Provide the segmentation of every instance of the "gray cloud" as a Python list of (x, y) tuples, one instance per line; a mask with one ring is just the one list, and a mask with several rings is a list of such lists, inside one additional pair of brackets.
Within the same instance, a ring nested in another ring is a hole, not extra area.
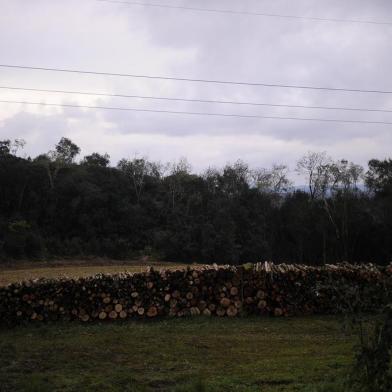
[[(0, 17), (0, 50), (2, 63), (199, 78), (326, 86), (335, 87), (392, 90), (391, 26), (307, 21), (261, 17), (202, 13), (141, 7), (134, 7), (91, 1), (81, 2), (74, 0), (63, 2), (39, 0), (32, 3), (16, 0), (2, 6)], [(264, 166), (283, 161), (293, 167), (297, 158), (309, 150), (327, 150), (335, 158), (345, 157), (362, 164), (372, 157), (384, 158), (389, 155), (392, 144), (391, 126), (204, 117), (163, 114), (52, 108), (5, 104), (0, 104), (0, 138), (24, 137), (27, 141), (26, 153), (33, 155), (47, 151), (63, 136), (69, 136), (83, 148), (83, 153), (108, 151), (114, 163), (123, 156), (148, 154), (151, 159), (170, 160), (186, 155), (196, 170), (241, 158), (256, 166)], [(118, 78), (0, 69), (0, 84), (29, 87), (177, 97), (313, 105), (392, 109), (392, 95), (330, 92)], [(0, 99), (8, 99), (183, 111), (196, 111), (301, 117), (317, 117), (385, 121), (392, 121), (392, 114), (237, 106), (73, 96), (0, 90)], [(233, 0), (208, 2), (200, 0), (192, 2), (193, 6), (338, 18), (392, 21), (392, 3), (387, 0), (372, 1), (358, 0), (318, 2), (308, 0), (288, 1), (246, 0), (240, 4)], [(189, 6), (189, 2), (178, 0), (176, 4)]]

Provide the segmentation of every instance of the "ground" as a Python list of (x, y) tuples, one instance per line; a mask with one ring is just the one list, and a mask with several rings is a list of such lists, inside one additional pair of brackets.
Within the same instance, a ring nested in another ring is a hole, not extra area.
[(148, 322), (120, 322), (86, 325), (75, 322), (46, 325), (40, 324), (0, 330), (0, 391), (157, 391), (260, 391), (264, 392), (287, 391), (310, 391), (309, 386), (328, 381), (346, 372), (352, 360), (352, 349), (356, 337), (343, 333), (342, 321), (332, 317), (217, 319), (199, 317), (191, 319), (173, 319)]
[[(260, 391), (264, 392), (313, 391), (309, 386), (327, 382), (347, 371), (352, 360), (355, 336), (343, 333), (342, 320), (332, 317), (219, 319), (199, 318), (189, 319), (172, 319), (149, 322), (120, 322), (84, 325), (77, 323), (40, 324), (0, 330), (0, 392), (23, 391), (31, 392), (62, 391), (141, 391), (181, 392), (200, 391)], [(86, 276), (101, 272), (111, 273), (124, 271), (137, 272), (145, 270), (151, 263), (155, 267), (184, 268), (184, 265), (155, 263), (92, 261), (73, 261), (7, 264), (0, 267), (0, 285), (28, 278), (68, 276)]]
[(10, 283), (22, 280), (39, 278), (43, 277), (50, 278), (55, 278), (63, 276), (74, 277), (72, 278), (90, 276), (98, 273), (141, 272), (146, 271), (147, 267), (151, 266), (155, 268), (186, 268), (189, 264), (157, 262), (145, 261), (146, 262), (136, 261), (123, 261), (123, 262), (108, 260), (65, 260), (45, 262), (24, 262), (0, 263), (0, 286)]

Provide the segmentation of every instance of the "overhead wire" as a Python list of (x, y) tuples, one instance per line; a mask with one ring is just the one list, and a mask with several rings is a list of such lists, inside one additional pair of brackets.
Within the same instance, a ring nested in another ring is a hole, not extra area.
[(367, 89), (339, 88), (320, 86), (282, 84), (258, 82), (233, 81), (223, 80), (176, 77), (153, 75), (148, 75), (124, 73), (101, 72), (99, 71), (83, 70), (62, 68), (46, 67), (39, 67), (22, 65), (0, 64), (0, 68), (33, 70), (55, 72), (92, 75), (109, 76), (118, 77), (141, 78), (147, 79), (166, 80), (203, 83), (232, 85), (255, 86), (283, 88), (300, 89), (326, 91), (344, 92), (367, 93), (392, 94), (392, 90), (380, 90), (376, 89), (368, 90)]
[(94, 106), (90, 105), (62, 104), (55, 103), (37, 102), (26, 101), (0, 100), (0, 103), (30, 105), (35, 105), (53, 107), (78, 108), (93, 109), (105, 110), (128, 111), (136, 112), (159, 113), (168, 114), (185, 115), (204, 116), (225, 117), (238, 118), (261, 119), (281, 120), (304, 121), (324, 122), (333, 123), (342, 123), (365, 124), (392, 125), (392, 122), (380, 121), (353, 120), (335, 119), (314, 118), (298, 117), (269, 116), (257, 115), (234, 114), (226, 113), (193, 112), (185, 111), (160, 110), (154, 109), (127, 108), (121, 107)]
[(232, 105), (255, 106), (269, 107), (290, 108), (312, 109), (323, 110), (359, 111), (360, 112), (371, 112), (392, 113), (392, 110), (384, 109), (362, 108), (343, 107), (333, 106), (315, 106), (303, 105), (283, 104), (279, 104), (255, 102), (249, 102), (206, 99), (196, 99), (177, 97), (164, 97), (140, 95), (134, 95), (111, 93), (104, 93), (81, 91), (76, 91), (52, 89), (44, 89), (8, 86), (0, 86), (0, 89), (4, 90), (19, 91), (40, 92), (47, 93), (68, 94), (92, 96), (118, 98), (129, 98), (153, 100), (174, 101), (193, 103), (227, 104)]
[(175, 5), (156, 3), (149, 3), (120, 0), (95, 0), (100, 2), (120, 4), (132, 6), (152, 7), (166, 9), (175, 9), (180, 10), (202, 12), (211, 13), (254, 16), (268, 17), (303, 20), (322, 22), (350, 23), (383, 25), (392, 25), (392, 22), (371, 20), (346, 19), (338, 18), (330, 18), (294, 15), (248, 11), (245, 11), (226, 9), (204, 8)]

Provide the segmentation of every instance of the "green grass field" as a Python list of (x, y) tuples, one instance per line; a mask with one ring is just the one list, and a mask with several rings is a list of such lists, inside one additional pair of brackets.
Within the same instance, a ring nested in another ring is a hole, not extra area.
[(34, 325), (0, 330), (0, 391), (213, 391), (313, 391), (308, 386), (326, 382), (347, 372), (352, 360), (352, 349), (356, 337), (343, 333), (341, 321), (332, 317), (309, 317), (305, 318), (286, 318), (208, 319), (204, 318), (184, 319), (172, 319), (165, 321), (112, 323), (85, 325), (75, 323), (44, 325)]

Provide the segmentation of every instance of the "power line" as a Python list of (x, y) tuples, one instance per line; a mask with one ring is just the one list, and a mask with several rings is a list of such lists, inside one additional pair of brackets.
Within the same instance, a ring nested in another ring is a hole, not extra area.
[(195, 99), (168, 97), (147, 96), (141, 95), (112, 94), (108, 93), (102, 93), (79, 91), (59, 90), (47, 89), (27, 88), (8, 86), (0, 86), (0, 89), (23, 91), (42, 92), (51, 93), (72, 94), (81, 95), (107, 97), (120, 98), (128, 98), (147, 99), (154, 100), (175, 101), (197, 103), (229, 104), (235, 105), (273, 107), (296, 108), (311, 109), (334, 110), (350, 111), (373, 112), (392, 113), (392, 110), (382, 109), (357, 108), (339, 107), (298, 105), (280, 104), (276, 104), (252, 102), (231, 101), (217, 100)]
[(203, 8), (183, 6), (152, 3), (144, 3), (131, 1), (115, 0), (95, 0), (101, 2), (122, 4), (132, 6), (155, 7), (157, 8), (172, 9), (201, 12), (229, 14), (239, 15), (256, 16), (279, 18), (318, 21), (327, 22), (350, 23), (385, 25), (392, 25), (392, 22), (387, 22), (367, 20), (346, 19), (334, 18), (328, 18), (304, 16), (291, 15), (244, 11), (223, 9), (219, 9)]
[(285, 120), (302, 121), (328, 122), (339, 123), (373, 124), (384, 125), (392, 125), (392, 122), (376, 121), (354, 120), (327, 119), (321, 118), (286, 117), (274, 116), (250, 115), (219, 113), (198, 112), (178, 111), (165, 110), (145, 109), (131, 108), (117, 107), (95, 106), (83, 105), (50, 103), (38, 102), (22, 101), (0, 100), (0, 103), (36, 105), (54, 107), (77, 108), (95, 109), (104, 110), (130, 111), (135, 112), (160, 113), (168, 114), (204, 116), (225, 117), (231, 117), (259, 119)]
[(167, 80), (191, 82), (206, 83), (232, 85), (254, 86), (287, 88), (313, 90), (320, 90), (340, 92), (378, 93), (381, 94), (392, 94), (392, 91), (380, 90), (349, 89), (345, 88), (336, 88), (328, 87), (280, 84), (256, 82), (231, 81), (207, 79), (198, 79), (175, 77), (161, 76), (120, 73), (115, 73), (92, 71), (58, 68), (37, 67), (17, 65), (0, 64), (0, 67), (4, 68), (19, 69), (23, 69), (44, 71), (83, 74), (121, 77), (140, 78), (162, 80)]

